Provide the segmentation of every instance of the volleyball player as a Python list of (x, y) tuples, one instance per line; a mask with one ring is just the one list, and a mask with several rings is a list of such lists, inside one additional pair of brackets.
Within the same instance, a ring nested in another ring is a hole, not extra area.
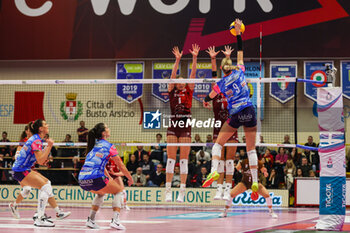
[(44, 136), (49, 133), (49, 125), (43, 120), (39, 119), (34, 122), (29, 123), (29, 129), (32, 135), (23, 146), (12, 168), (14, 172), (13, 177), (19, 182), (22, 187), (28, 187), (23, 197), (30, 194), (29, 188), (31, 187), (39, 189), (38, 205), (37, 210), (37, 216), (34, 220), (34, 225), (41, 227), (55, 227), (54, 223), (45, 216), (45, 208), (49, 198), (52, 203), (59, 219), (66, 217), (71, 213), (64, 213), (59, 210), (52, 191), (51, 183), (48, 179), (37, 172), (30, 169), (36, 161), (39, 165), (43, 165), (47, 162), (50, 151), (53, 145), (53, 141), (50, 138), (46, 141), (48, 145), (43, 151), (42, 149)]
[[(218, 164), (218, 172), (220, 176), (217, 182), (217, 190), (214, 200), (221, 200), (219, 199), (230, 200), (230, 191), (232, 187), (232, 182), (234, 171), (234, 163), (233, 159), (236, 152), (237, 147), (231, 146), (226, 148), (226, 156), (224, 147), (221, 152), (221, 157)], [(222, 94), (218, 94), (213, 100), (213, 109), (215, 121), (221, 121), (221, 126), (227, 121), (229, 113), (227, 109), (227, 100)], [(217, 71), (216, 56), (220, 51), (215, 52), (215, 47), (209, 47), (207, 51), (211, 58), (212, 70), (212, 77), (217, 79)], [(231, 54), (234, 50), (229, 46), (225, 46), (225, 51), (221, 51), (224, 53), (225, 57), (229, 59)], [(214, 143), (215, 143), (221, 128), (222, 127), (214, 127), (213, 132), (213, 139)], [(237, 130), (227, 141), (231, 143), (238, 143)], [(226, 186), (223, 191), (223, 186), (225, 166), (226, 168)]]
[[(191, 143), (191, 127), (186, 125), (187, 119), (191, 119), (192, 95), (193, 97), (194, 84), (187, 84), (180, 83), (176, 84), (169, 84), (168, 88), (171, 112), (171, 125), (167, 131), (167, 143)], [(166, 182), (165, 201), (171, 202), (172, 200), (171, 184), (174, 172), (174, 168), (176, 161), (177, 146), (167, 146), (167, 151)], [(188, 171), (188, 158), (190, 151), (190, 146), (180, 146), (180, 179), (181, 177), (180, 191), (177, 200), (179, 202), (184, 202), (186, 183)], [(196, 77), (197, 61), (197, 57), (200, 49), (198, 45), (194, 44), (190, 52), (192, 55), (192, 70), (190, 76), (192, 79)], [(178, 47), (174, 47), (172, 52), (175, 56), (176, 60), (173, 67), (171, 75), (171, 79), (175, 79), (180, 60), (182, 56), (182, 52), (179, 51)], [(182, 80), (182, 77), (178, 78)], [(176, 123), (175, 127), (173, 123)]]
[(213, 89), (203, 102), (204, 107), (208, 108), (212, 107), (209, 103), (215, 96), (221, 93), (227, 98), (230, 117), (229, 118), (222, 127), (212, 150), (212, 169), (206, 181), (204, 182), (203, 187), (208, 187), (213, 181), (218, 179), (219, 175), (217, 171), (223, 145), (228, 141), (241, 125), (243, 127), (246, 138), (246, 147), (253, 180), (251, 188), (253, 192), (258, 192), (258, 174), (257, 170), (258, 160), (255, 145), (257, 126), (255, 110), (249, 97), (250, 92), (244, 76), (245, 69), (243, 59), (243, 44), (240, 32), (242, 21), (237, 18), (235, 22), (236, 27), (235, 28), (237, 35), (237, 66), (232, 66), (232, 60), (228, 58), (224, 58), (221, 63), (221, 68), (225, 75), (213, 88)]
[[(126, 197), (126, 193), (122, 177), (125, 175), (120, 171), (120, 170), (114, 161), (115, 160), (109, 159), (108, 164), (107, 162), (106, 168), (109, 174), (113, 179), (115, 181), (122, 187), (123, 193), (122, 197), (121, 198), (122, 202), (122, 207), (129, 211), (130, 209), (127, 205)], [(120, 157), (119, 159), (121, 159)]]
[(110, 226), (119, 230), (124, 230), (125, 228), (120, 222), (119, 218), (123, 193), (123, 187), (110, 177), (106, 169), (106, 165), (109, 159), (113, 160), (121, 171), (128, 179), (128, 183), (130, 186), (133, 182), (132, 178), (129, 172), (118, 156), (118, 153), (114, 145), (106, 140), (110, 135), (110, 130), (104, 123), (100, 123), (88, 132), (88, 140), (87, 151), (85, 162), (79, 174), (79, 184), (82, 189), (97, 194), (92, 203), (92, 207), (86, 225), (88, 228), (98, 229), (99, 227), (95, 222), (96, 213), (104, 201), (104, 194), (113, 194), (113, 198), (112, 205), (114, 214)]
[[(242, 193), (251, 187), (252, 183), (252, 179), (251, 172), (249, 168), (249, 163), (247, 158), (244, 158), (242, 161), (237, 164), (236, 169), (242, 171), (240, 172), (244, 175), (242, 177), (242, 181), (235, 186), (232, 190), (231, 193), (231, 197), (230, 199), (226, 201), (226, 205), (223, 211), (219, 216), (220, 217), (227, 217), (227, 212), (230, 207), (232, 203), (232, 199), (236, 197), (238, 195)], [(272, 207), (272, 201), (268, 192), (264, 186), (260, 183), (259, 184), (257, 193), (263, 196), (266, 200), (267, 205), (269, 210), (269, 215), (273, 218), (278, 218), (278, 216), (273, 212)], [(258, 165), (259, 169), (264, 175), (266, 178), (268, 175), (267, 170), (261, 162), (258, 162)]]
[[(14, 218), (20, 219), (20, 215), (18, 209), (18, 205), (26, 198), (30, 195), (31, 191), (31, 186), (25, 185), (27, 186), (22, 186), (22, 190), (18, 195), (15, 201), (16, 202), (10, 202), (9, 207)], [(70, 212), (63, 212), (58, 206), (54, 196), (53, 196), (48, 199), (48, 202), (53, 209), (55, 210), (57, 219), (63, 219), (67, 217), (72, 213)], [(25, 126), (25, 132), (26, 136), (18, 147), (17, 147), (15, 155), (15, 159), (16, 161), (24, 144), (32, 135), (29, 129), (29, 125), (33, 124), (32, 123), (31, 121), (29, 124)], [(34, 216), (34, 219), (37, 218), (37, 212)]]

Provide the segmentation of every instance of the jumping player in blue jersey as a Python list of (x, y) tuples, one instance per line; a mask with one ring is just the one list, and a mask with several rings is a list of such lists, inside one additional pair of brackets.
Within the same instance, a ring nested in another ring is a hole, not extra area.
[(227, 141), (237, 130), (241, 126), (243, 126), (246, 138), (246, 143), (247, 151), (252, 178), (252, 184), (251, 188), (253, 192), (258, 192), (258, 174), (257, 170), (258, 160), (255, 145), (257, 126), (255, 110), (250, 99), (250, 91), (244, 76), (245, 69), (243, 59), (243, 44), (240, 31), (242, 21), (238, 19), (235, 20), (237, 39), (237, 66), (233, 66), (230, 58), (224, 58), (221, 63), (221, 68), (225, 75), (213, 88), (213, 89), (203, 102), (204, 107), (211, 108), (211, 106), (208, 102), (214, 99), (216, 95), (223, 94), (226, 98), (228, 102), (229, 118), (222, 127), (215, 144), (212, 149), (212, 169), (206, 181), (204, 182), (203, 187), (208, 187), (213, 181), (218, 179), (219, 175), (217, 171), (218, 165), (221, 155), (222, 147)]
[(98, 123), (94, 128), (89, 131), (88, 136), (87, 152), (85, 162), (79, 174), (79, 183), (81, 188), (87, 191), (97, 194), (92, 203), (91, 211), (86, 224), (88, 228), (98, 229), (99, 227), (95, 222), (95, 217), (96, 213), (103, 202), (105, 194), (113, 194), (114, 197), (112, 203), (113, 210), (114, 214), (110, 226), (119, 230), (123, 230), (126, 229), (120, 222), (119, 218), (123, 193), (123, 187), (111, 178), (105, 167), (110, 158), (114, 161), (120, 170), (128, 179), (129, 186), (133, 184), (133, 179), (118, 155), (118, 153), (114, 145), (106, 140), (110, 135), (110, 129), (103, 123)]
[[(13, 177), (19, 182), (22, 187), (27, 187), (24, 197), (30, 193), (30, 187), (39, 189), (37, 213), (34, 219), (34, 225), (41, 227), (55, 227), (54, 223), (45, 216), (45, 208), (48, 200), (55, 210), (57, 214), (56, 217), (60, 219), (67, 217), (71, 212), (62, 212), (58, 207), (52, 192), (51, 182), (39, 173), (30, 169), (36, 162), (41, 165), (45, 165), (54, 142), (50, 138), (46, 141), (48, 145), (43, 151), (43, 139), (45, 135), (49, 133), (49, 125), (43, 120), (39, 119), (34, 122), (29, 123), (29, 129), (32, 135), (25, 143), (20, 151), (12, 168), (14, 172)], [(14, 205), (12, 210), (11, 206), (10, 206), (12, 212), (18, 210)], [(14, 215), (19, 217), (18, 212)]]

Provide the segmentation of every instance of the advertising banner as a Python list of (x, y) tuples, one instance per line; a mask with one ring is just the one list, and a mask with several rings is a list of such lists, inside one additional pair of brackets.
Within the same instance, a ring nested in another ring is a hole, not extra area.
[[(295, 94), (295, 83), (291, 83), (285, 82), (287, 83), (271, 83), (270, 86), (270, 96), (271, 96), (281, 103), (285, 103), (294, 98)], [(295, 62), (271, 62), (270, 65), (270, 74), (272, 78), (296, 78), (297, 76), (297, 63)]]
[[(196, 82), (195, 87), (193, 94), (193, 98), (197, 100), (198, 101), (203, 102), (203, 99), (211, 92), (212, 88), (212, 84), (210, 83), (197, 83)], [(212, 78), (212, 66), (210, 62), (197, 62), (196, 78), (203, 79), (208, 78)], [(192, 62), (189, 62), (188, 67), (188, 77), (189, 79), (192, 69)]]
[(342, 91), (343, 89), (343, 96), (347, 98), (348, 99), (350, 99), (350, 61), (341, 61), (341, 71), (340, 69), (341, 78), (340, 76)]

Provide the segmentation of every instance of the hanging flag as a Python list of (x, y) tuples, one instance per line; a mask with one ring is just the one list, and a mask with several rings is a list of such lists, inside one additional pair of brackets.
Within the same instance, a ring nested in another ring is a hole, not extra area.
[[(270, 86), (270, 96), (271, 96), (281, 103), (285, 103), (294, 98), (295, 94), (295, 83), (282, 82), (280, 83), (271, 83)], [(272, 78), (296, 78), (297, 76), (297, 63), (295, 62), (271, 62), (270, 65), (270, 73)]]
[[(142, 62), (128, 63), (118, 62), (116, 65), (116, 69), (117, 79), (143, 79), (144, 73), (144, 63)], [(133, 102), (142, 96), (143, 90), (143, 84), (117, 84), (117, 96), (129, 103)]]
[[(326, 68), (325, 64), (331, 64), (333, 67), (333, 61), (305, 61), (304, 64), (304, 78), (310, 80), (323, 81), (327, 81), (327, 77), (325, 72)], [(320, 87), (326, 87), (329, 85), (326, 83), (321, 84), (305, 83), (304, 86), (304, 94), (309, 98), (314, 101), (317, 101), (317, 88)]]
[(13, 123), (16, 124), (26, 124), (31, 121), (33, 121), (39, 119), (45, 119), (44, 117), (43, 110), (44, 92), (17, 92), (16, 90), (15, 95), (14, 120)]
[[(152, 67), (153, 67), (153, 74), (152, 78), (155, 79), (170, 79), (172, 68), (174, 64), (172, 63), (156, 62), (158, 63), (153, 63)], [(168, 84), (164, 83), (156, 83), (152, 85), (152, 95), (158, 99), (165, 103), (169, 101)], [(177, 75), (179, 75), (180, 71), (180, 69), (177, 70)]]
[(341, 85), (343, 92), (343, 96), (347, 98), (348, 99), (350, 99), (350, 61), (341, 61)]

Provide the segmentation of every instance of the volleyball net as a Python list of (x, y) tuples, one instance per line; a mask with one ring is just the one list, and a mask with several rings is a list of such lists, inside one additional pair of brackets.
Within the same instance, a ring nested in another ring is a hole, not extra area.
[[(7, 103), (2, 106), (2, 119), (0, 123), (0, 130), (8, 133), (7, 137), (13, 142), (18, 142), (25, 125), (30, 121), (41, 118), (46, 120), (50, 127), (50, 136), (55, 142), (57, 146), (84, 146), (86, 143), (79, 143), (77, 131), (81, 121), (85, 121), (85, 127), (90, 129), (100, 122), (106, 123), (112, 131), (109, 140), (123, 150), (127, 150), (138, 145), (147, 146), (166, 145), (166, 138), (167, 128), (172, 124), (168, 91), (167, 88), (169, 83), (194, 83), (195, 87), (192, 102), (192, 116), (184, 127), (192, 126), (192, 142), (197, 134), (201, 140), (188, 144), (171, 144), (176, 145), (206, 146), (210, 145), (213, 128), (219, 122), (215, 122), (213, 111), (203, 107), (202, 102), (204, 98), (211, 90), (217, 79), (203, 79), (200, 72), (197, 72), (197, 79), (186, 79), (175, 80), (163, 79), (138, 79), (133, 77), (124, 79), (70, 80), (0, 80), (1, 94), (2, 103)], [(257, 145), (271, 147), (295, 147), (295, 144), (304, 144), (309, 136), (313, 136), (316, 142), (319, 133), (316, 110), (304, 104), (305, 96), (299, 97), (302, 92), (304, 80), (295, 78), (249, 78), (249, 72), (247, 80), (252, 95), (251, 99), (256, 110), (259, 124), (258, 134), (263, 137), (257, 141)], [(245, 146), (243, 129), (239, 129), (238, 136), (239, 142), (238, 146)], [(287, 134), (291, 144), (282, 145)], [(160, 142), (156, 142), (156, 134), (163, 134)], [(14, 145), (17, 143), (10, 143), (2, 142), (1, 145)]]

